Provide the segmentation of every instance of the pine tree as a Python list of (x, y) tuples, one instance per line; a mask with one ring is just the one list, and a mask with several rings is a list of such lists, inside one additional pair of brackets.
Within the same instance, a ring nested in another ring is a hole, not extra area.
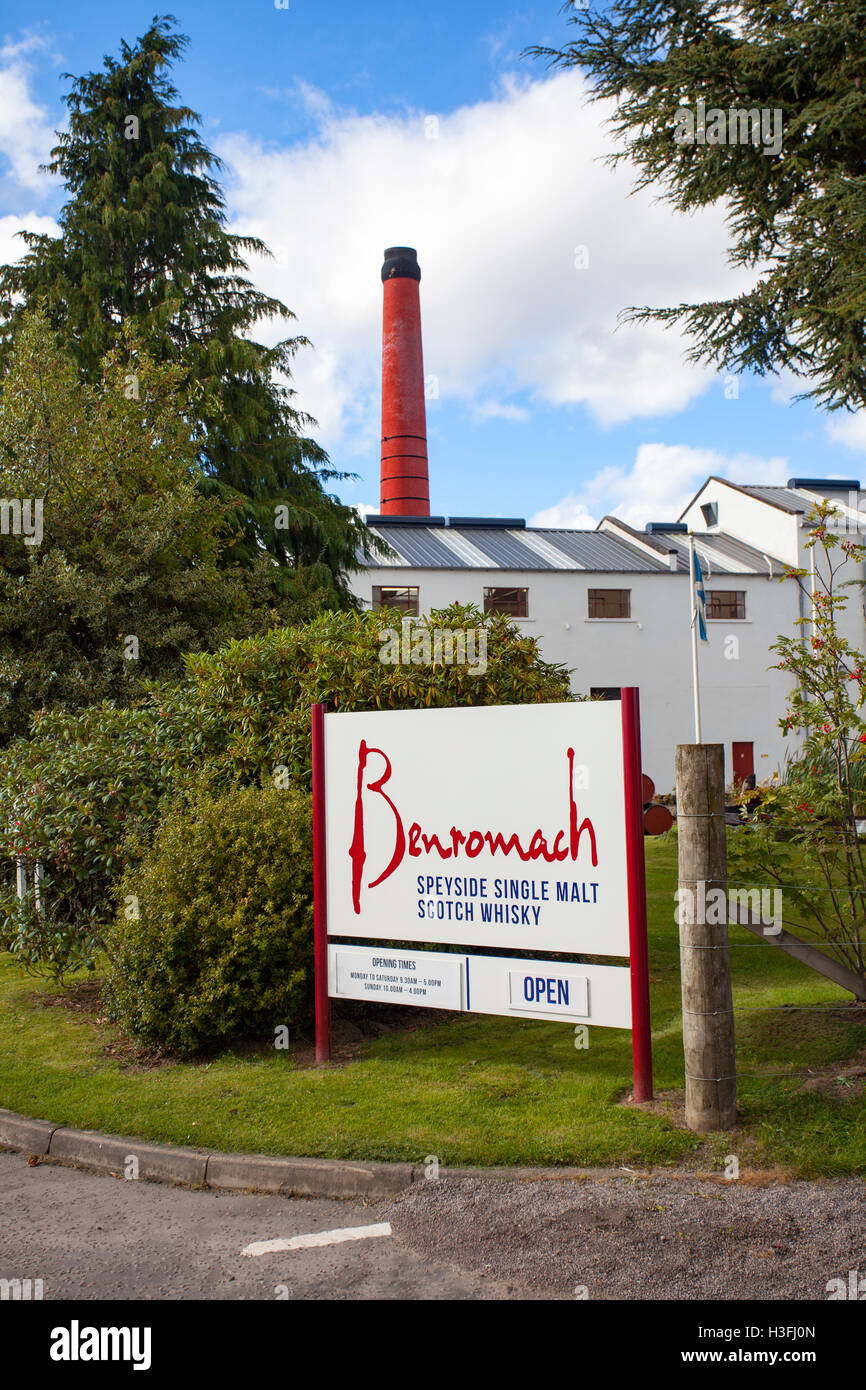
[[(810, 383), (804, 394), (831, 409), (863, 409), (866, 397), (866, 0), (623, 0), (616, 0), (605, 10), (569, 9), (578, 36), (561, 50), (536, 46), (527, 52), (562, 67), (581, 67), (590, 77), (592, 99), (617, 102), (611, 124), (624, 143), (611, 160), (632, 160), (638, 167), (637, 187), (656, 184), (680, 211), (725, 201), (731, 237), (730, 262), (756, 270), (755, 288), (728, 300), (628, 310), (626, 318), (682, 324), (694, 339), (688, 358), (735, 372), (751, 369), (759, 374), (787, 368)], [(703, 137), (690, 140), (678, 112), (696, 110), (701, 99), (707, 111), (769, 113), (782, 112), (782, 141), (776, 154), (764, 140), (742, 144), (710, 138), (710, 120)]]
[(354, 512), (326, 490), (347, 475), (334, 469), (307, 431), (315, 422), (296, 407), (290, 382), (292, 359), (308, 340), (298, 334), (269, 347), (249, 336), (261, 322), (295, 318), (285, 304), (258, 291), (244, 274), (249, 253), (269, 254), (260, 239), (228, 233), (223, 195), (216, 177), (223, 166), (196, 133), (200, 118), (180, 101), (168, 73), (189, 40), (176, 32), (174, 16), (158, 16), (133, 47), (122, 41), (119, 60), (106, 56), (102, 70), (69, 80), (69, 130), (60, 134), (47, 169), (62, 178), (70, 197), (61, 212), (59, 237), (20, 233), (29, 250), (18, 263), (0, 268), (0, 366), (7, 362), (18, 323), (29, 308), (44, 311), (66, 349), (72, 352), (86, 378), (96, 380), (103, 357), (121, 340), (121, 326), (133, 326), (138, 339), (155, 358), (183, 365), (189, 417), (194, 423), (208, 489), (234, 504), (239, 533), (227, 557), (231, 563), (250, 561), (263, 546), (287, 569), (312, 568), (314, 584), (329, 583), (335, 602), (350, 601), (344, 571), (355, 567), (358, 552), (368, 552), (369, 534)]

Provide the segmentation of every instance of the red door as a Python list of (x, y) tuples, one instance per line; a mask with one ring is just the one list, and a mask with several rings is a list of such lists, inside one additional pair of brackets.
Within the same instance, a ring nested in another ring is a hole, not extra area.
[(746, 778), (754, 775), (754, 746), (752, 742), (734, 742), (732, 746), (733, 756), (733, 782), (743, 782)]

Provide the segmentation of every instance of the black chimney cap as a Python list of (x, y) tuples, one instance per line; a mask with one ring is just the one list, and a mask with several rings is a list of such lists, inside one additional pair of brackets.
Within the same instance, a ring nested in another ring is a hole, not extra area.
[(420, 281), (421, 273), (416, 250), (409, 247), (392, 247), (385, 250), (384, 255), (385, 259), (381, 273), (382, 282), (392, 278), (410, 278)]

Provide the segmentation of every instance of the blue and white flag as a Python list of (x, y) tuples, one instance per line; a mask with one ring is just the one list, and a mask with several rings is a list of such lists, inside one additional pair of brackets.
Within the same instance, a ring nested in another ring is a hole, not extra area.
[(706, 598), (703, 583), (703, 577), (699, 557), (696, 550), (694, 550), (694, 572), (695, 578), (694, 609), (697, 619), (700, 639), (705, 642), (709, 641), (705, 622), (706, 610)]

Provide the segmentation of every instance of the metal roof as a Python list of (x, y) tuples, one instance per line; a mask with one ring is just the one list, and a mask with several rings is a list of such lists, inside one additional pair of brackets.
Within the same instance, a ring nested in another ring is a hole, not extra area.
[(665, 557), (659, 554), (658, 561), (644, 551), (606, 533), (598, 531), (579, 531), (562, 529), (542, 533), (548, 538), (556, 537), (556, 544), (576, 561), (574, 568), (591, 571), (659, 573), (669, 571)]
[[(677, 554), (677, 572), (688, 572), (687, 537), (676, 531), (655, 531), (652, 538), (660, 552), (655, 557), (647, 547), (647, 538), (637, 532), (632, 544), (627, 535), (615, 536), (608, 531), (549, 528), (516, 529), (506, 520), (500, 526), (402, 525), (396, 520), (370, 527), (395, 551), (394, 557), (378, 557), (364, 563), (363, 568), (464, 569), (496, 569), (510, 571), (581, 571), (591, 573), (671, 573), (666, 550)], [(724, 533), (696, 536), (697, 551), (709, 577), (723, 573), (768, 575), (769, 565), (763, 553)], [(771, 556), (774, 573), (781, 573), (785, 563)]]
[(392, 547), (397, 556), (376, 558), (366, 563), (365, 568), (500, 569), (505, 570), (538, 571), (638, 572), (643, 573), (665, 572), (668, 568), (664, 555), (655, 559), (639, 549), (599, 531), (546, 528), (513, 529), (506, 520), (501, 527), (401, 525), (397, 522), (372, 526), (372, 530)]
[(800, 513), (811, 509), (812, 502), (799, 492), (787, 487), (763, 485), (750, 485), (740, 484), (739, 489), (761, 500), (791, 512)]
[[(695, 532), (695, 545), (706, 579), (725, 574), (760, 575), (765, 576), (772, 572), (777, 577), (789, 567), (781, 560), (765, 553), (725, 533), (716, 532), (706, 533)], [(655, 531), (654, 537), (668, 546), (677, 555), (677, 572), (689, 572), (688, 537), (677, 531)]]
[(396, 553), (396, 557), (377, 557), (368, 563), (368, 567), (411, 566), (418, 568), (456, 568), (454, 553), (437, 537), (438, 528), (417, 526), (377, 525), (369, 529), (388, 543)]

